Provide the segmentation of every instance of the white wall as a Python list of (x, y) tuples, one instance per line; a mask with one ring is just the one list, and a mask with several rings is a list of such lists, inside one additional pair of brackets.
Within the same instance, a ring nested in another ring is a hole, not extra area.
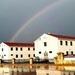
[[(75, 40), (65, 39), (60, 39), (58, 40), (58, 44), (59, 48), (58, 46), (59, 50), (58, 48), (59, 51), (64, 53), (65, 55), (67, 50), (69, 53), (70, 53), (72, 50), (75, 55)], [(63, 45), (60, 45), (60, 40), (64, 41), (63, 42)], [(65, 42), (66, 40), (68, 43), (68, 45), (66, 47)], [(71, 47), (70, 42), (71, 40), (73, 45)]]
[[(3, 59), (8, 59), (8, 48), (9, 48), (6, 44), (2, 43), (0, 45), (0, 57), (1, 59), (3, 55)], [(3, 52), (2, 50), (3, 47)], [(5, 55), (6, 55), (6, 56), (5, 57)]]
[[(35, 54), (35, 50), (34, 52), (33, 47), (12, 47), (13, 49), (13, 51), (11, 51), (11, 46), (9, 49), (9, 57), (10, 59), (14, 58), (18, 59), (30, 59), (28, 58), (33, 57), (33, 54)], [(18, 56), (18, 58), (16, 58), (16, 53)], [(18, 48), (18, 51), (16, 51), (16, 48)], [(28, 51), (28, 48), (30, 48), (30, 51)], [(22, 53), (23, 57), (21, 58), (21, 55)], [(28, 57), (28, 54), (30, 54), (30, 57)], [(19, 49), (22, 48), (22, 51)], [(13, 56), (10, 55), (13, 54)], [(34, 58), (35, 58), (35, 57), (34, 56)]]
[[(35, 55), (40, 57), (42, 60), (44, 57), (44, 52), (47, 51), (48, 53), (48, 58), (50, 59), (54, 58), (57, 54), (58, 50), (58, 39), (52, 36), (45, 34), (42, 35), (42, 36), (37, 39), (34, 43), (35, 43)], [(47, 42), (47, 46), (45, 48), (44, 46), (44, 42)], [(41, 51), (41, 54), (39, 54), (39, 51)], [(52, 53), (49, 53), (49, 51), (52, 51)]]
[[(35, 50), (32, 49), (35, 47), (24, 47), (20, 46), (22, 47), (15, 46), (9, 46), (4, 43), (1, 43), (0, 46), (0, 58), (4, 59), (10, 59), (14, 58), (18, 59), (28, 59), (31, 57), (36, 58), (32, 55), (35, 54)], [(13, 48), (13, 51), (11, 51), (11, 47)], [(18, 58), (16, 58), (16, 53), (18, 56)], [(18, 48), (18, 51), (16, 51), (16, 48)], [(30, 57), (28, 57), (28, 54), (30, 54)], [(21, 53), (23, 56), (22, 58), (21, 57)], [(22, 51), (19, 49), (22, 48)], [(30, 48), (30, 51), (27, 49)], [(10, 55), (13, 54), (13, 56)], [(2, 50), (3, 47), (3, 52)], [(3, 54), (3, 58), (2, 57)], [(7, 56), (4, 56), (5, 55)]]
[[(44, 58), (44, 52), (47, 51), (48, 53), (48, 57), (51, 58), (55, 58), (53, 57), (57, 56), (58, 51), (59, 52), (63, 52), (65, 55), (67, 50), (71, 55), (71, 52), (72, 50), (74, 55), (75, 53), (75, 40), (69, 39), (59, 39), (53, 36), (45, 34), (43, 34), (43, 35), (38, 38), (38, 39), (34, 41), (35, 45), (35, 55), (41, 57), (39, 58)], [(47, 42), (47, 47), (44, 47), (44, 42)], [(63, 45), (60, 45), (60, 41), (64, 42), (63, 43)], [(68, 43), (68, 44), (66, 47), (65, 42), (66, 40)], [(70, 44), (71, 40), (72, 42), (72, 47)], [(40, 51), (43, 53), (39, 54), (39, 52)], [(52, 51), (52, 53), (49, 53), (49, 51)]]
[(75, 58), (70, 57), (68, 58), (64, 58), (64, 60), (75, 60)]

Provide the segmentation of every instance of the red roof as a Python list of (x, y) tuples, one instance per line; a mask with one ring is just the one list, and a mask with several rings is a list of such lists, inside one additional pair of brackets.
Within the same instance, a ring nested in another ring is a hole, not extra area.
[(69, 39), (75, 39), (75, 37), (71, 36), (67, 36), (54, 34), (47, 34), (58, 38)]
[(34, 47), (34, 44), (32, 43), (21, 43), (9, 42), (3, 42), (9, 46), (23, 46), (30, 47)]

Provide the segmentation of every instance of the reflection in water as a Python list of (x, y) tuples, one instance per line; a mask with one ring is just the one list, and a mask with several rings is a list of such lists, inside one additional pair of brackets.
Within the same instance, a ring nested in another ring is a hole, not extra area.
[(11, 75), (14, 75), (14, 71), (13, 72), (12, 70)]
[(29, 75), (29, 73), (32, 75), (36, 75), (35, 68), (34, 66), (31, 70), (29, 67), (25, 66), (23, 67), (0, 67), (0, 75), (27, 75), (28, 74)]
[(63, 68), (62, 70), (62, 66), (57, 67), (51, 66), (33, 66), (31, 70), (30, 67), (26, 66), (22, 66), (24, 67), (0, 67), (0, 75), (75, 75), (75, 67), (63, 67)]
[(44, 68), (36, 69), (36, 74), (39, 75), (75, 75), (75, 67), (67, 67), (59, 66), (55, 67), (49, 66), (44, 66)]

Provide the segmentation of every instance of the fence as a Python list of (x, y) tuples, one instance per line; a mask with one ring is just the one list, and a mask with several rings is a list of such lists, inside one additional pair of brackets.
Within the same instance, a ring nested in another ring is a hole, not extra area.
[(37, 59), (39, 60), (35, 59), (32, 61), (35, 63), (54, 63), (54, 59)]
[(7, 62), (11, 63), (12, 61), (12, 59), (2, 59), (2, 63), (9, 63)]
[(21, 62), (29, 62), (29, 59), (15, 59), (15, 61), (16, 63)]
[[(29, 59), (15, 59), (15, 63), (16, 63), (20, 62), (18, 63), (22, 62), (21, 63), (25, 62), (29, 62)], [(2, 59), (2, 63), (12, 63), (12, 59)]]
[[(46, 62), (53, 63), (54, 61), (54, 59), (42, 59), (36, 60), (38, 59), (33, 59), (33, 63), (48, 63)], [(15, 63), (29, 63), (29, 59), (15, 59)], [(2, 59), (2, 62), (5, 63), (11, 63), (12, 61), (12, 59)]]

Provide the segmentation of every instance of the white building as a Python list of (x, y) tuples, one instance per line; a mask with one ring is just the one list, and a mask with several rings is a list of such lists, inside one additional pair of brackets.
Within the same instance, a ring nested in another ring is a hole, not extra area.
[(3, 59), (13, 59), (11, 58), (20, 59), (30, 59), (28, 58), (33, 57), (34, 59), (35, 55), (35, 51), (34, 44), (32, 43), (18, 43), (6, 42), (2, 42), (0, 45), (0, 58)]
[(43, 35), (38, 38), (38, 39), (34, 41), (35, 45), (35, 56), (37, 56), (41, 58), (41, 59), (45, 58), (46, 59), (52, 59), (56, 56), (57, 56), (58, 51), (59, 52), (62, 52), (67, 55), (71, 54), (71, 55), (75, 54), (75, 37), (70, 36), (66, 36), (54, 34), (47, 33), (49, 34), (44, 33)]

